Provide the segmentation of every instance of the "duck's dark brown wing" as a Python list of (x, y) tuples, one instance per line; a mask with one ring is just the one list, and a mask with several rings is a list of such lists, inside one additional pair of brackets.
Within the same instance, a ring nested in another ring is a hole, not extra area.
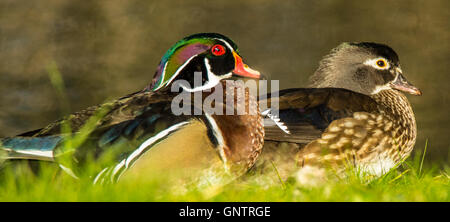
[[(98, 117), (101, 119), (96, 127), (97, 128), (110, 126), (125, 121), (132, 119), (144, 111), (145, 107), (153, 105), (159, 102), (169, 100), (164, 94), (157, 94), (150, 92), (139, 91), (120, 98), (100, 105), (92, 106), (80, 111), (71, 114), (61, 119), (57, 120), (42, 128), (23, 133), (16, 136), (31, 137), (39, 137), (55, 135), (62, 133), (60, 128), (64, 125), (70, 127), (70, 132), (77, 132), (86, 124), (88, 120), (96, 115), (103, 115)], [(101, 110), (105, 111), (102, 114)]]
[[(0, 139), (0, 151), (6, 151), (0, 160), (14, 159), (55, 160), (61, 165), (81, 166), (93, 158), (99, 170), (120, 162), (119, 169), (123, 171), (155, 144), (159, 143), (181, 129), (196, 123), (201, 126), (203, 122), (195, 116), (189, 115), (174, 115), (171, 111), (171, 105), (174, 95), (149, 92), (142, 92), (112, 102), (89, 108), (66, 117), (53, 123), (42, 129), (20, 136)], [(69, 125), (71, 129), (70, 133), (61, 128), (65, 125)], [(73, 167), (75, 171), (82, 168), (81, 167)], [(100, 110), (104, 110), (103, 115), (99, 115)], [(188, 128), (193, 132), (193, 127)], [(127, 165), (123, 165), (125, 160)], [(114, 176), (121, 175), (115, 173)]]
[[(15, 137), (0, 139), (0, 148), (5, 148), (10, 151), (14, 151), (13, 155), (7, 156), (10, 158), (19, 158), (27, 159), (29, 155), (16, 155), (14, 154), (33, 153), (33, 159), (42, 159), (39, 154), (44, 153), (50, 160), (61, 153), (65, 153), (63, 142), (77, 137), (82, 138), (76, 147), (76, 155), (80, 157), (79, 159), (85, 159), (87, 154), (97, 156), (107, 150), (112, 150), (113, 144), (120, 144), (119, 155), (129, 152), (136, 148), (143, 139), (151, 137), (157, 134), (167, 128), (178, 123), (187, 121), (193, 117), (189, 116), (177, 116), (172, 114), (171, 109), (171, 103), (173, 95), (161, 93), (145, 92), (139, 92), (120, 99), (97, 106), (90, 107), (77, 113), (72, 114), (54, 122), (43, 128), (25, 133)], [(123, 143), (125, 140), (130, 142)]]
[[(267, 115), (264, 121), (265, 127), (265, 141), (281, 141), (306, 144), (320, 137), (321, 135), (330, 124), (334, 120), (350, 117), (356, 112), (367, 112), (369, 113), (377, 111), (377, 104), (373, 99), (368, 96), (343, 89), (333, 88), (296, 88), (294, 89), (288, 89), (279, 91), (278, 96), (264, 100), (260, 100), (260, 104), (267, 101), (267, 104), (272, 107), (270, 111), (271, 119)], [(272, 104), (278, 102), (279, 110)], [(284, 124), (287, 130), (282, 130)]]

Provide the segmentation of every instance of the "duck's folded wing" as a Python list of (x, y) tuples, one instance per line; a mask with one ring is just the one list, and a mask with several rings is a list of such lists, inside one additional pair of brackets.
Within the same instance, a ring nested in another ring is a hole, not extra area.
[(166, 115), (151, 113), (146, 113), (145, 115), (139, 116), (132, 120), (128, 120), (105, 128), (100, 128), (95, 130), (85, 137), (80, 137), (81, 133), (65, 134), (37, 137), (21, 137), (5, 138), (0, 140), (0, 163), (6, 160), (13, 160), (17, 159), (28, 160), (35, 160), (54, 161), (65, 171), (76, 177), (86, 165), (100, 173), (103, 177), (96, 177), (109, 181), (116, 181), (120, 175), (133, 165), (142, 156), (152, 148), (168, 138), (173, 134), (183, 129), (198, 119), (186, 116), (170, 118)]
[[(125, 160), (128, 165), (137, 159), (140, 155), (166, 137), (180, 129), (195, 117), (184, 115), (174, 116), (171, 111), (171, 105), (172, 97), (164, 94), (140, 93), (99, 107), (107, 110), (103, 115), (96, 117), (98, 110), (82, 111), (85, 115), (72, 115), (54, 123), (40, 130), (36, 130), (33, 136), (19, 136), (0, 140), (1, 159), (31, 159), (55, 161), (60, 164), (68, 159), (74, 162), (66, 165), (80, 166), (93, 158), (100, 169)], [(71, 127), (72, 132), (63, 132), (62, 128), (67, 124)], [(70, 158), (63, 158), (70, 154)], [(86, 128), (86, 124), (92, 124)]]
[[(299, 143), (308, 143), (320, 137), (329, 124), (334, 120), (352, 116), (354, 112), (372, 112), (377, 109), (377, 105), (375, 101), (368, 96), (343, 89), (331, 88), (299, 88), (295, 89), (288, 89), (279, 91), (278, 96), (265, 100), (260, 102), (267, 102), (267, 105), (271, 106), (270, 110), (265, 111), (267, 114), (264, 120), (265, 134), (265, 140), (290, 142)], [(278, 103), (278, 106), (273, 105)]]

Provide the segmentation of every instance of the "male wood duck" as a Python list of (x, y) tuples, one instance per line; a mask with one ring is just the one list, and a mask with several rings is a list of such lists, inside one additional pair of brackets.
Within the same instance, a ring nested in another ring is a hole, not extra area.
[[(220, 168), (235, 175), (241, 174), (253, 165), (263, 145), (264, 130), (259, 112), (253, 114), (249, 112), (242, 115), (221, 115), (205, 112), (200, 104), (188, 101), (187, 106), (191, 113), (173, 114), (172, 101), (177, 99), (181, 94), (172, 90), (175, 85), (189, 92), (200, 92), (203, 99), (217, 91), (240, 86), (239, 80), (235, 82), (223, 81), (233, 76), (239, 76), (249, 78), (260, 78), (259, 72), (248, 67), (243, 61), (234, 42), (225, 36), (213, 33), (202, 33), (189, 36), (179, 41), (166, 52), (157, 68), (153, 81), (143, 90), (126, 96), (114, 101), (85, 109), (55, 122), (43, 128), (22, 134), (15, 137), (0, 139), (3, 160), (20, 159), (52, 161), (58, 163), (63, 170), (75, 177), (83, 175), (84, 165), (93, 159), (97, 166), (92, 176), (94, 183), (117, 182), (119, 178), (156, 177), (172, 172), (190, 173), (197, 169)], [(257, 105), (256, 99), (246, 91), (243, 99), (247, 106)], [(215, 101), (215, 108), (224, 110), (230, 104), (220, 101)], [(94, 123), (92, 129), (83, 129), (92, 119)], [(196, 82), (194, 76), (196, 72), (201, 73), (200, 81)], [(98, 120), (94, 120), (100, 112), (104, 112)], [(65, 126), (70, 126), (70, 131), (63, 131)], [(83, 138), (79, 141), (74, 140), (77, 136)], [(199, 109), (201, 113), (192, 113)], [(227, 96), (222, 91), (223, 97)], [(189, 94), (189, 99), (194, 94)]]
[(274, 162), (283, 177), (288, 176), (296, 166), (311, 168), (330, 166), (340, 172), (348, 166), (353, 166), (365, 174), (378, 176), (387, 172), (398, 164), (410, 154), (415, 143), (417, 134), (415, 117), (410, 104), (402, 92), (414, 95), (421, 95), (421, 91), (406, 80), (401, 69), (398, 56), (394, 50), (386, 45), (374, 43), (364, 42), (360, 43), (343, 43), (331, 51), (320, 63), (319, 67), (311, 78), (311, 88), (300, 88), (281, 90), (278, 97), (271, 99), (279, 102), (279, 116), (270, 115), (275, 110), (267, 110), (271, 119), (265, 119), (265, 144), (260, 159), (255, 165), (255, 169), (264, 169), (271, 166), (270, 161)]

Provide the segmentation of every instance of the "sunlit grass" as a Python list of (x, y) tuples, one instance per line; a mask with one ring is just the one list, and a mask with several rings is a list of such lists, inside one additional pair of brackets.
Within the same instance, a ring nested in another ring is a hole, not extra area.
[[(263, 183), (265, 175), (261, 175), (257, 183), (236, 181), (219, 188), (212, 194), (206, 189), (200, 189), (195, 186), (182, 191), (175, 186), (169, 186), (165, 178), (149, 181), (129, 181), (115, 184), (97, 185), (92, 185), (92, 178), (86, 177), (75, 179), (63, 172), (55, 165), (48, 163), (42, 165), (40, 173), (36, 176), (29, 172), (23, 163), (5, 164), (8, 166), (3, 171), (0, 184), (0, 201), (450, 201), (450, 185), (449, 168), (439, 169), (435, 167), (422, 167), (424, 172), (420, 173), (421, 156), (415, 155), (420, 157), (406, 162), (401, 166), (382, 177), (368, 182), (360, 178), (350, 176), (340, 180), (331, 179), (318, 186), (310, 187), (301, 186), (292, 178), (284, 182), (282, 186), (278, 183)], [(271, 177), (266, 181), (273, 181)]]

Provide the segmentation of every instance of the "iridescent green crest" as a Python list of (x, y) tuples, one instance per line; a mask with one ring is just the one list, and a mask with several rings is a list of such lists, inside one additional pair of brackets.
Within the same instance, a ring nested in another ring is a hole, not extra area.
[(234, 48), (232, 49), (237, 49), (236, 45), (228, 38), (222, 35), (214, 33), (202, 33), (189, 36), (179, 41), (174, 45), (164, 54), (158, 67), (154, 77), (150, 88), (153, 92), (169, 85), (172, 81), (179, 73), (192, 59), (201, 54), (209, 50), (214, 43), (219, 39), (224, 40)]

